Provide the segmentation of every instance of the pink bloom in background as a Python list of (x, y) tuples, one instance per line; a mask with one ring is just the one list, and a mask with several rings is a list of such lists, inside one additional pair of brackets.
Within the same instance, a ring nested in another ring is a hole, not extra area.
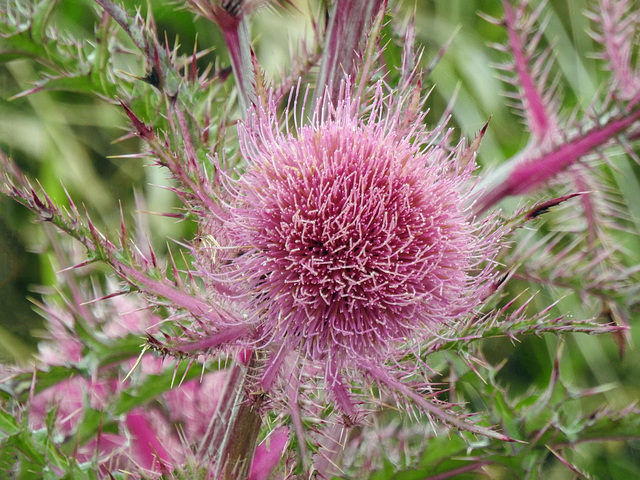
[(280, 427), (271, 432), (268, 438), (264, 441), (256, 448), (254, 457), (249, 474), (249, 480), (266, 480), (270, 474), (280, 462), (282, 458), (289, 439), (289, 429), (286, 427)]
[[(114, 392), (114, 382), (87, 379), (80, 376), (74, 376), (32, 397), (29, 413), (29, 421), (33, 429), (39, 429), (44, 428), (48, 412), (52, 409), (56, 408), (56, 417), (54, 434), (58, 440), (64, 439), (73, 434), (83, 420), (83, 415), (88, 407), (98, 410), (105, 409)], [(75, 446), (73, 455), (81, 462), (97, 459), (103, 469), (101, 474), (106, 474), (110, 465), (118, 465), (119, 467), (130, 466), (129, 462), (121, 455), (126, 450), (127, 438), (121, 434), (101, 432), (99, 436), (82, 445)]]
[(270, 357), (262, 383), (267, 391), (286, 355), (293, 351), (324, 368), (329, 387), (345, 413), (354, 413), (339, 372), (344, 368), (362, 367), (374, 377), (379, 376), (371, 368), (407, 352), (399, 347), (433, 335), (438, 328), (472, 312), (486, 297), (492, 275), (491, 261), (499, 247), (498, 234), (490, 222), (477, 222), (468, 209), (468, 194), (473, 166), (461, 148), (450, 151), (446, 146), (446, 133), (425, 131), (420, 118), (406, 126), (402, 99), (385, 100), (379, 84), (371, 103), (361, 106), (358, 99), (351, 96), (349, 87), (334, 106), (327, 101), (319, 103), (310, 123), (282, 134), (274, 103), (254, 109), (240, 128), (240, 147), (249, 167), (237, 183), (237, 200), (232, 209), (229, 229), (231, 240), (241, 251), (230, 267), (233, 284), (244, 284), (251, 307), (250, 320), (255, 323), (259, 338), (254, 344), (278, 352)]
[[(183, 468), (207, 438), (208, 431), (216, 418), (216, 409), (227, 380), (227, 370), (209, 372), (201, 379), (190, 380), (167, 391), (152, 402), (129, 412), (118, 423), (119, 433), (101, 432), (97, 438), (75, 448), (74, 456), (81, 462), (97, 460), (102, 476), (122, 470), (154, 477), (161, 473)], [(101, 368), (90, 379), (78, 374), (33, 396), (29, 413), (30, 425), (35, 429), (44, 428), (48, 412), (56, 408), (55, 435), (65, 438), (74, 434), (81, 425), (87, 407), (107, 412), (111, 403), (134, 381), (143, 381), (147, 375), (160, 373), (164, 368), (160, 358), (147, 354), (143, 358), (133, 376), (134, 380), (122, 381), (123, 376), (136, 364), (134, 360)], [(73, 320), (49, 307), (49, 326), (51, 338), (40, 345), (41, 361), (48, 366), (82, 363), (82, 342), (74, 335)], [(159, 319), (145, 310), (137, 310), (131, 303), (120, 297), (109, 301), (114, 307), (107, 323), (92, 326), (112, 338), (134, 333), (144, 334), (145, 329), (157, 324)], [(288, 428), (279, 428), (274, 431), (265, 442), (257, 447), (255, 455), (256, 460), (251, 478), (258, 480), (266, 478), (281, 459), (288, 439)], [(199, 457), (200, 467), (206, 467), (208, 459)]]

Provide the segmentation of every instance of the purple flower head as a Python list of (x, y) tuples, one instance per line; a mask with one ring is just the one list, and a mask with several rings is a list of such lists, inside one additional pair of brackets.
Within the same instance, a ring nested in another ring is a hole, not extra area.
[(310, 123), (282, 133), (280, 129), (274, 103), (254, 109), (240, 128), (240, 148), (248, 166), (239, 182), (229, 230), (232, 242), (242, 250), (232, 264), (234, 282), (245, 286), (260, 337), (259, 346), (273, 346), (279, 353), (295, 351), (313, 363), (326, 365), (326, 375), (337, 380), (343, 367), (379, 364), (407, 352), (399, 347), (433, 335), (438, 327), (472, 311), (483, 299), (491, 277), (490, 261), (498, 249), (497, 237), (486, 224), (475, 221), (468, 208), (468, 191), (473, 162), (463, 161), (462, 149), (448, 150), (442, 130), (429, 132), (422, 126), (423, 114), (408, 127), (404, 121), (405, 101), (385, 100), (381, 84), (371, 99), (362, 106), (346, 86), (337, 103), (320, 102)]

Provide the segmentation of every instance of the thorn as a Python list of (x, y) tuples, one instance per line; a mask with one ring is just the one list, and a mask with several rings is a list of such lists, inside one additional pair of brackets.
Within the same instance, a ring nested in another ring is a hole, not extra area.
[[(89, 265), (93, 263), (95, 263), (96, 259), (89, 259), (75, 265), (68, 267), (65, 268), (57, 271), (58, 274), (64, 273), (69, 271)], [(89, 303), (93, 302), (94, 301), (90, 301)]]
[(15, 95), (8, 98), (7, 100), (10, 101), (16, 100), (23, 97), (36, 93), (40, 92), (40, 91), (44, 90), (45, 84), (40, 84), (42, 85), (37, 85), (34, 87), (30, 89), (21, 92)]
[(579, 192), (575, 193), (566, 195), (549, 200), (541, 203), (537, 205), (532, 209), (526, 213), (524, 218), (527, 220), (531, 220), (543, 214), (547, 213), (549, 209), (558, 205), (572, 198), (590, 193), (592, 192)]
[(491, 120), (491, 116), (485, 124), (480, 130), (469, 147), (465, 149), (461, 156), (460, 162), (462, 168), (465, 168), (471, 161), (478, 150), (481, 142), (486, 132), (488, 127)]
[(198, 59), (197, 50), (197, 39), (198, 41), (197, 35), (196, 35), (191, 63), (188, 77), (190, 81), (195, 83), (197, 79), (197, 57)]
[(149, 250), (151, 256), (151, 260), (152, 264), (155, 269), (158, 269), (158, 265), (157, 258), (154, 251), (153, 247), (150, 240), (148, 239), (147, 238), (147, 242)]
[(138, 366), (147, 350), (150, 348), (148, 344), (143, 344), (142, 346), (142, 350), (135, 363), (124, 378), (123, 378), (122, 382), (125, 382), (133, 372)]
[(185, 218), (185, 214), (181, 213), (156, 212), (144, 210), (138, 210), (137, 213), (158, 216), (172, 218), (174, 218), (182, 220)]
[(148, 141), (154, 138), (153, 130), (151, 127), (147, 127), (129, 108), (122, 100), (118, 99), (120, 103), (125, 110), (125, 112), (133, 124), (137, 131), (138, 136)]
[(178, 387), (182, 386), (183, 383), (194, 362), (193, 360), (189, 360), (189, 361), (186, 368), (184, 373), (181, 378), (178, 384)]
[(108, 156), (105, 158), (112, 159), (136, 159), (147, 158), (148, 156), (147, 154), (139, 153), (135, 154), (128, 154), (116, 155)]
[(136, 80), (143, 81), (149, 83), (147, 79), (148, 75), (147, 75), (143, 77), (137, 75), (121, 70), (116, 70), (115, 73), (119, 73)]
[(81, 306), (84, 306), (99, 302), (105, 300), (116, 297), (122, 295), (128, 294), (130, 292), (127, 290), (122, 290), (97, 298), (80, 303)]
[(182, 282), (180, 277), (179, 272), (175, 263), (174, 257), (171, 249), (169, 248), (168, 248), (171, 264), (173, 272), (173, 276), (174, 284), (177, 288), (182, 289), (184, 286)]
[(127, 234), (125, 222), (124, 215), (122, 207), (122, 203), (119, 201), (120, 224), (121, 238), (121, 242), (123, 247), (125, 246), (128, 236)]
[(172, 389), (174, 388), (175, 383), (175, 379), (179, 368), (180, 362), (176, 362), (176, 363), (173, 374), (172, 379), (170, 384)]

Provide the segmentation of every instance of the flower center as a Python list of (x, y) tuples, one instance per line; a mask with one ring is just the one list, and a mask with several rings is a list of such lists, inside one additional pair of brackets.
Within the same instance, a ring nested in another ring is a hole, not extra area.
[(311, 356), (318, 357), (337, 345), (357, 354), (388, 341), (402, 339), (413, 329), (432, 323), (446, 306), (447, 296), (456, 297), (465, 284), (469, 257), (460, 254), (468, 242), (465, 220), (460, 212), (458, 194), (446, 178), (430, 174), (418, 150), (409, 144), (376, 137), (365, 129), (345, 133), (337, 124), (322, 125), (319, 131), (302, 130), (298, 139), (272, 147), (275, 154), (256, 166), (253, 194), (246, 199), (252, 214), (246, 223), (252, 233), (250, 241), (254, 248), (254, 285), (272, 329), (280, 330), (283, 337), (298, 339)]

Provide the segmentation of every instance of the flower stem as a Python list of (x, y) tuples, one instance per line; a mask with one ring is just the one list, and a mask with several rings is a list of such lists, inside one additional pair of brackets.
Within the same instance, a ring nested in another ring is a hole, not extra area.
[(230, 438), (223, 458), (225, 466), (223, 480), (239, 480), (247, 478), (257, 444), (258, 436), (261, 425), (261, 418), (258, 412), (262, 400), (260, 399), (250, 405), (244, 403), (240, 405), (235, 421), (229, 431)]
[(246, 366), (241, 363), (237, 363), (231, 368), (225, 390), (219, 404), (217, 416), (217, 425), (211, 441), (219, 450), (217, 473), (215, 477), (224, 480), (245, 480), (248, 476), (255, 450), (262, 421), (259, 412), (263, 400), (262, 396), (248, 393), (246, 387), (247, 379), (251, 377), (252, 371), (257, 363), (253, 353)]
[(383, 0), (338, 0), (334, 6), (328, 27), (323, 54), (316, 84), (315, 98), (320, 99), (327, 93), (334, 102), (338, 99), (341, 81), (355, 73), (355, 63), (357, 59), (360, 44), (366, 30), (378, 8), (383, 4)]

